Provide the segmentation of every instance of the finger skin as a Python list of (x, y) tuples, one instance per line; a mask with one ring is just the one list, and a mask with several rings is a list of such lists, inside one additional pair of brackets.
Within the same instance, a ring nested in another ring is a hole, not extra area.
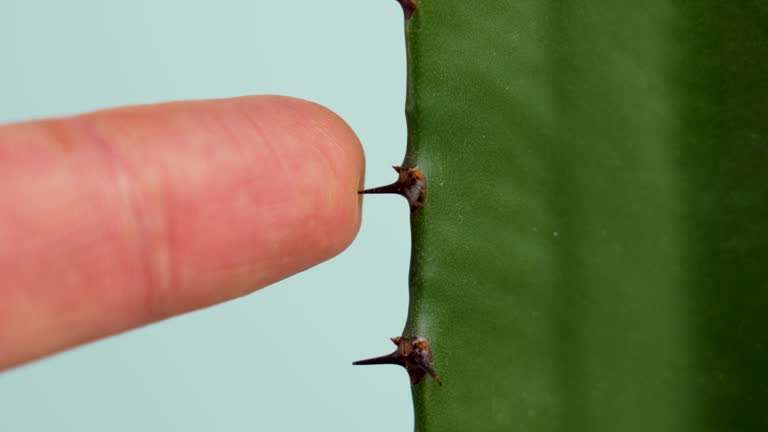
[(343, 120), (325, 108), (300, 100), (274, 96), (177, 103), (116, 109), (69, 118), (0, 126), (0, 348), (0, 370), (81, 343), (249, 293), (330, 258), (344, 250), (357, 234), (360, 221), (360, 200), (357, 192), (363, 180), (364, 159), (359, 140)]

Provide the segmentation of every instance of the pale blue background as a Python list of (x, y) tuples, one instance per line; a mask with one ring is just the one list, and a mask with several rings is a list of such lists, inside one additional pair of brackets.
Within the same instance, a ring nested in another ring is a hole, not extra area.
[[(361, 234), (347, 251), (331, 261), (244, 298), (85, 346), (0, 375), (0, 432), (31, 431), (411, 431), (412, 411), (407, 374), (393, 366), (352, 368), (351, 360), (386, 353), (393, 348), (387, 337), (400, 334), (406, 315), (409, 242), (407, 204), (399, 197), (379, 196), (366, 199)], [(401, 10), (394, 0), (268, 0), (212, 1), (0, 0), (0, 122), (69, 114), (112, 106), (172, 100), (227, 97), (246, 94), (277, 93), (310, 99), (332, 108), (350, 123), (365, 145), (368, 186), (390, 183), (395, 175), (389, 166), (401, 162), (405, 143), (404, 105), (405, 63)]]

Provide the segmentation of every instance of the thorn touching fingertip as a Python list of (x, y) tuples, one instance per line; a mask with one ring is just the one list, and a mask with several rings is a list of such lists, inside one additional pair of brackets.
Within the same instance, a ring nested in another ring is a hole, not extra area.
[(405, 197), (408, 201), (411, 212), (423, 206), (426, 198), (427, 187), (425, 176), (419, 167), (406, 168), (397, 166), (392, 167), (398, 174), (398, 181), (389, 185), (359, 191), (360, 194), (397, 194)]

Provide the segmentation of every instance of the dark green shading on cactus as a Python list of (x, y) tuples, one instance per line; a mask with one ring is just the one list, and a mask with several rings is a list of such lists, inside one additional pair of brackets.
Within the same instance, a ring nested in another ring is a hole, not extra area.
[(445, 385), (427, 379), (413, 387), (417, 430), (424, 432), (469, 431), (768, 431), (768, 3), (761, 0), (722, 1), (492, 0), (402, 0), (416, 7), (407, 22), (409, 144), (404, 167), (420, 166), (429, 181), (429, 195), (423, 207), (412, 213), (411, 305), (404, 336), (421, 336), (431, 343), (435, 369)]

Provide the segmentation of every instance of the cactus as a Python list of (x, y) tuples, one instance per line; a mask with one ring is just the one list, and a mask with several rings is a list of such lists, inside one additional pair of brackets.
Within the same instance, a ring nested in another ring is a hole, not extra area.
[[(417, 431), (768, 431), (768, 181), (768, 6), (761, 0), (722, 1), (494, 0), (400, 0), (406, 16), (408, 148), (403, 167), (421, 167), (429, 191), (420, 207), (411, 209), (412, 247), (409, 315), (402, 338), (427, 341), (432, 351), (417, 361), (399, 348), (382, 362), (405, 365), (411, 375)], [(420, 379), (427, 372), (443, 380)]]

